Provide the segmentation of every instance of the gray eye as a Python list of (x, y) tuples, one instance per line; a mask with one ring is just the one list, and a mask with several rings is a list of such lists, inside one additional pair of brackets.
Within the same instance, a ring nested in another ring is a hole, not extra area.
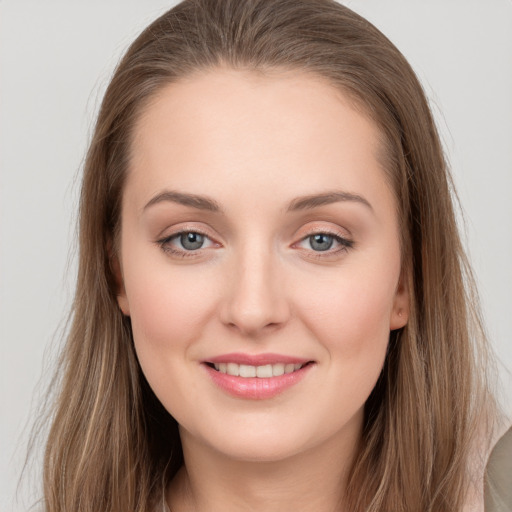
[(187, 232), (180, 235), (180, 242), (183, 248), (189, 250), (196, 250), (202, 247), (205, 237), (199, 233), (191, 232)]
[(311, 248), (316, 251), (325, 251), (331, 248), (333, 244), (334, 240), (333, 236), (327, 234), (319, 233), (309, 237), (310, 243)]

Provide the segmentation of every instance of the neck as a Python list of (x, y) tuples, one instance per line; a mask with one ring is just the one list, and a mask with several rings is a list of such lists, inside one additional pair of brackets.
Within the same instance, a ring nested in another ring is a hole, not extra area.
[(313, 449), (276, 461), (256, 461), (234, 460), (203, 444), (199, 443), (186, 432), (181, 431), (185, 463), (174, 479), (169, 490), (168, 499), (171, 512), (220, 512), (264, 510), (268, 512), (289, 512), (306, 509), (318, 512), (338, 512), (344, 510), (343, 504), (348, 476), (359, 441), (359, 436), (353, 436), (349, 439), (331, 439)]

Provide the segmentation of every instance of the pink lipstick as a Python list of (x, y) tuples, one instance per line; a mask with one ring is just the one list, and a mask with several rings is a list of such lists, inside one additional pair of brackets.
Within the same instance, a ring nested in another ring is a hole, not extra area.
[(291, 387), (304, 378), (315, 363), (306, 359), (269, 353), (254, 355), (233, 353), (214, 357), (202, 362), (211, 379), (219, 388), (235, 397), (259, 400), (271, 398)]

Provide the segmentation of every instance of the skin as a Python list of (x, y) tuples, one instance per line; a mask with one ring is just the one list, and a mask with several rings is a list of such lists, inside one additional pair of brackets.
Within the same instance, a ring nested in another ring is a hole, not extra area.
[[(286, 72), (267, 75), (220, 68), (188, 77), (161, 90), (142, 114), (135, 128), (130, 166), (123, 197), (119, 269), (119, 304), (124, 314), (131, 317), (135, 346), (143, 371), (158, 398), (179, 423), (186, 464), (173, 481), (168, 500), (173, 511), (300, 510), (307, 502), (309, 510), (332, 511), (341, 503), (347, 475), (360, 441), (364, 404), (376, 382), (384, 362), (390, 331), (404, 326), (408, 317), (408, 291), (401, 281), (400, 243), (395, 201), (378, 157), (381, 148), (378, 128), (334, 88), (315, 76)], [(271, 399), (253, 400), (230, 396), (213, 383), (202, 362), (215, 356), (235, 352), (250, 354), (274, 353), (304, 358), (314, 362), (305, 378)], [(296, 211), (286, 211), (296, 198), (340, 190), (364, 199), (339, 201)], [(220, 206), (220, 213), (154, 198), (170, 190), (209, 197)], [(182, 230), (207, 234), (203, 247), (182, 257), (169, 251), (187, 252), (176, 233)], [(314, 250), (311, 234), (332, 233), (350, 242), (348, 248), (336, 241), (328, 251)]]

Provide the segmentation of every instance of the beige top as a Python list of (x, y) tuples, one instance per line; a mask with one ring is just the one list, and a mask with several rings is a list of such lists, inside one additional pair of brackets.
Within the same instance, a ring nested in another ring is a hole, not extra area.
[(495, 446), (492, 452), (487, 466), (485, 484), (485, 512), (512, 512), (512, 426), (501, 438)]

